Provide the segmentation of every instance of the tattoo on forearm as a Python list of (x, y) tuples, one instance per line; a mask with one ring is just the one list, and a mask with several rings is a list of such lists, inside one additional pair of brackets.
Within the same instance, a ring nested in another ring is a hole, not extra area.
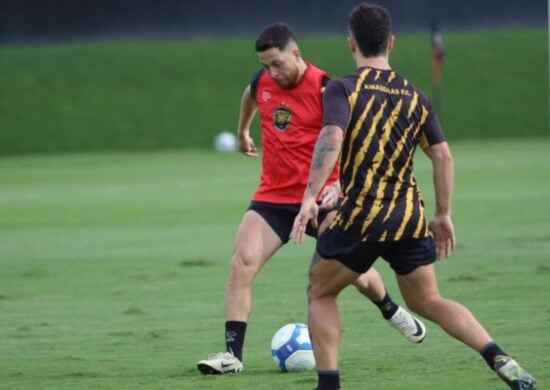
[[(338, 150), (332, 139), (332, 136), (338, 129), (331, 127), (325, 127), (321, 133), (316, 145), (312, 161), (312, 168), (317, 169), (321, 168), (324, 159), (327, 153), (332, 152)], [(332, 171), (333, 167), (330, 167), (330, 171)]]

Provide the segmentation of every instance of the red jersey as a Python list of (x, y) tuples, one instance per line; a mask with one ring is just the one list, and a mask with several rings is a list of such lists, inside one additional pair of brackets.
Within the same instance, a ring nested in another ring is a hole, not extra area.
[[(323, 111), (322, 92), (325, 83), (329, 78), (327, 74), (309, 63), (307, 68), (301, 80), (292, 89), (283, 89), (273, 80), (265, 70), (258, 72), (253, 79), (251, 85), (251, 96), (256, 100), (260, 116), (262, 152), (262, 172), (259, 186), (252, 200), (274, 203), (292, 204), (301, 203), (308, 179), (311, 162), (315, 145), (322, 126)], [(335, 168), (325, 185), (329, 185), (338, 180), (338, 168)]]

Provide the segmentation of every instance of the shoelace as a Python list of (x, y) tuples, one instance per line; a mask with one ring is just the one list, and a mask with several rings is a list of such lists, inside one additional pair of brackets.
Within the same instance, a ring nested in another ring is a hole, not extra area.
[(208, 359), (210, 360), (213, 359), (231, 359), (235, 357), (228, 352), (220, 352), (218, 353), (217, 353), (209, 355)]
[(393, 325), (403, 331), (403, 332), (412, 333), (416, 332), (416, 325), (415, 323), (410, 321), (406, 321), (403, 315), (401, 315), (396, 323), (393, 323)]

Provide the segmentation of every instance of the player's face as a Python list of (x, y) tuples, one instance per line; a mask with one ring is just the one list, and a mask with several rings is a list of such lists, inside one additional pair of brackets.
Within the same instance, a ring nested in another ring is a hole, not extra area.
[(293, 87), (299, 79), (299, 64), (300, 54), (297, 49), (289, 48), (282, 51), (277, 48), (272, 48), (258, 54), (260, 62), (270, 76), (281, 88), (288, 89)]

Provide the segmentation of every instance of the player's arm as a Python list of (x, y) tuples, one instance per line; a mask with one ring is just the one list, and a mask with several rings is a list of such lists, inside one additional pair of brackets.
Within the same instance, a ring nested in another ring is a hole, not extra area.
[(433, 179), (435, 194), (436, 205), (435, 212), (436, 215), (446, 215), (451, 216), (452, 202), (452, 196), (454, 184), (454, 161), (449, 146), (447, 142), (441, 142), (428, 148), (425, 152), (432, 162), (433, 170)]
[(456, 240), (451, 216), (452, 206), (452, 197), (454, 185), (454, 161), (448, 144), (445, 140), (439, 121), (434, 113), (431, 113), (423, 129), (423, 138), (422, 147), (425, 153), (431, 159), (433, 170), (433, 180), (435, 195), (435, 212), (433, 217), (429, 223), (429, 228), (433, 235), (436, 245), (438, 259), (445, 257), (449, 257), (452, 251), (456, 250)]
[(303, 197), (301, 209), (295, 220), (291, 234), (293, 241), (297, 243), (302, 243), (304, 238), (307, 225), (310, 221), (313, 227), (317, 228), (317, 216), (319, 207), (316, 202), (317, 197), (333, 170), (338, 160), (343, 138), (343, 129), (335, 125), (328, 124), (323, 127), (320, 134), (314, 149), (313, 157), (307, 186)]
[(320, 134), (314, 149), (307, 188), (304, 194), (304, 201), (315, 200), (326, 182), (333, 171), (338, 159), (343, 139), (343, 129), (335, 125), (330, 124), (323, 127)]
[(238, 139), (240, 152), (250, 157), (257, 157), (258, 155), (254, 142), (250, 135), (250, 127), (255, 114), (257, 110), (257, 102), (252, 98), (250, 85), (245, 88), (241, 100), (238, 128)]
[[(339, 180), (337, 180), (329, 186), (325, 186), (322, 190), (319, 196), (320, 201), (321, 201), (319, 209), (331, 209), (336, 206), (341, 193), (341, 188)], [(322, 97), (327, 86), (330, 81), (330, 77), (328, 75), (324, 75), (321, 83), (322, 87), (321, 92)]]
[(318, 195), (332, 172), (338, 160), (344, 136), (344, 130), (349, 123), (350, 111), (347, 94), (344, 85), (338, 81), (333, 81), (328, 84), (323, 96), (323, 104), (324, 108), (323, 121), (324, 125), (321, 131), (314, 150), (307, 187), (305, 191), (301, 208), (295, 220), (291, 236), (292, 240), (297, 243), (303, 243), (306, 227), (309, 222), (316, 228), (318, 208), (316, 201)]

